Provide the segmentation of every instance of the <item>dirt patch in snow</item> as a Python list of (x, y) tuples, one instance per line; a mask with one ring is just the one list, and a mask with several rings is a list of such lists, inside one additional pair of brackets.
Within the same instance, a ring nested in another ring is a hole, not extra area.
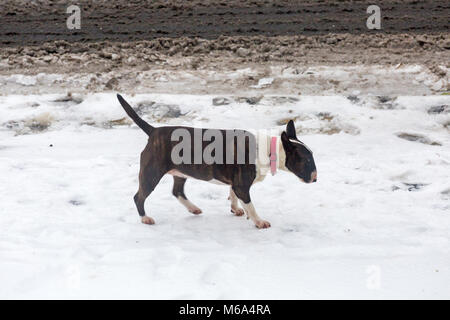
[(12, 120), (2, 124), (3, 126), (11, 130), (15, 131), (16, 135), (29, 134), (33, 133), (37, 133), (45, 131), (51, 126), (55, 119), (50, 113), (46, 112), (37, 115), (24, 120), (16, 120), (18, 121)]
[(321, 112), (313, 114), (303, 114), (280, 119), (275, 124), (281, 126), (287, 124), (289, 120), (293, 120), (299, 123), (296, 123), (296, 130), (299, 135), (308, 134), (323, 134), (330, 135), (337, 134), (343, 132), (347, 134), (354, 135), (360, 134), (360, 129), (356, 126), (352, 124), (346, 122), (341, 119), (338, 114), (334, 114), (327, 112)]
[(420, 134), (409, 133), (401, 132), (403, 133), (398, 133), (396, 134), (399, 138), (410, 141), (415, 142), (436, 146), (442, 146), (442, 144), (440, 142), (434, 141), (427, 137)]

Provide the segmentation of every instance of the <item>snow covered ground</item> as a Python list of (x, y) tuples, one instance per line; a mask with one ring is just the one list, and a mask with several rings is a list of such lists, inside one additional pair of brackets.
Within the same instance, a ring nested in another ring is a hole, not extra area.
[(233, 67), (218, 71), (218, 66), (195, 70), (187, 70), (181, 66), (187, 59), (177, 59), (172, 63), (145, 71), (132, 69), (128, 66), (121, 68), (113, 68), (109, 71), (65, 73), (57, 69), (59, 73), (17, 74), (0, 74), (0, 94), (55, 94), (69, 91), (74, 93), (97, 92), (112, 90), (130, 93), (160, 93), (175, 92), (179, 94), (195, 94), (200, 95), (213, 94), (245, 93), (271, 95), (284, 94), (299, 95), (347, 95), (357, 93), (364, 95), (370, 94), (385, 95), (437, 95), (448, 90), (449, 77), (440, 74), (449, 74), (449, 69), (444, 65), (436, 66), (435, 73), (423, 65), (413, 64), (400, 64), (392, 66), (361, 64), (348, 66), (306, 65), (257, 65)]
[(385, 298), (450, 298), (450, 173), (449, 96), (403, 96), (394, 98), (370, 96), (280, 96), (246, 97), (226, 96), (219, 100), (225, 105), (213, 105), (214, 96), (167, 95), (163, 94), (124, 96), (154, 124), (182, 124), (214, 128), (271, 128), (282, 125), (289, 118), (295, 119), (299, 137), (313, 150), (318, 171), (318, 182), (310, 185), (302, 184), (291, 174), (281, 172), (252, 187), (252, 198), (259, 215), (272, 223), (271, 229), (257, 230), (249, 220), (231, 215), (228, 199), (228, 187), (190, 180), (186, 184), (187, 197), (203, 210), (203, 215), (195, 216), (187, 212), (171, 194), (172, 178), (166, 175), (147, 201), (146, 209), (157, 222), (152, 226), (140, 224), (132, 198), (138, 187), (139, 154), (146, 144), (146, 135), (128, 121), (114, 94), (93, 94), (67, 97), (56, 95), (1, 96), (0, 104), (0, 298), (206, 298), (210, 299)]

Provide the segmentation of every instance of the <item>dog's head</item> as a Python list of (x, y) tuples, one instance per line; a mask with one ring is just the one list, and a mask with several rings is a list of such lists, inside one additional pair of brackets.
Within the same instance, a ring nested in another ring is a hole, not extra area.
[(282, 131), (281, 138), (282, 143), (286, 156), (285, 164), (286, 168), (300, 178), (305, 183), (317, 182), (317, 172), (312, 152), (305, 144), (297, 139), (294, 123), (291, 119), (287, 124), (286, 131)]

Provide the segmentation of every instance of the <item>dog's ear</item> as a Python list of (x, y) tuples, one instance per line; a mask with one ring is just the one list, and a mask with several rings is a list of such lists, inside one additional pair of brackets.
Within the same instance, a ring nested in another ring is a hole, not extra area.
[(293, 120), (290, 120), (287, 125), (286, 127), (286, 131), (287, 137), (293, 139), (297, 139), (295, 127)]
[(289, 141), (289, 137), (288, 137), (286, 132), (284, 130), (281, 135), (281, 139), (283, 146), (284, 150), (287, 152), (288, 152), (292, 151), (293, 147), (292, 143)]

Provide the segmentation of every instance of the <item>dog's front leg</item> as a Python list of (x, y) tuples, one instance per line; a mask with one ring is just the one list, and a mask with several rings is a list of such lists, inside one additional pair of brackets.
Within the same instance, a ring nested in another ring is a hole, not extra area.
[(185, 206), (188, 210), (190, 212), (197, 215), (202, 213), (202, 210), (199, 208), (194, 204), (188, 200), (184, 192), (184, 185), (186, 181), (186, 178), (182, 178), (180, 177), (174, 176), (173, 194), (183, 206)]
[(250, 187), (236, 186), (232, 186), (234, 192), (238, 198), (247, 215), (247, 217), (251, 219), (255, 224), (257, 228), (268, 228), (271, 226), (269, 222), (262, 219), (258, 216), (254, 207), (251, 201), (249, 191)]
[(230, 189), (230, 194), (229, 199), (231, 202), (231, 211), (234, 215), (238, 216), (242, 216), (244, 214), (244, 210), (239, 207), (238, 203), (238, 199), (231, 186)]

